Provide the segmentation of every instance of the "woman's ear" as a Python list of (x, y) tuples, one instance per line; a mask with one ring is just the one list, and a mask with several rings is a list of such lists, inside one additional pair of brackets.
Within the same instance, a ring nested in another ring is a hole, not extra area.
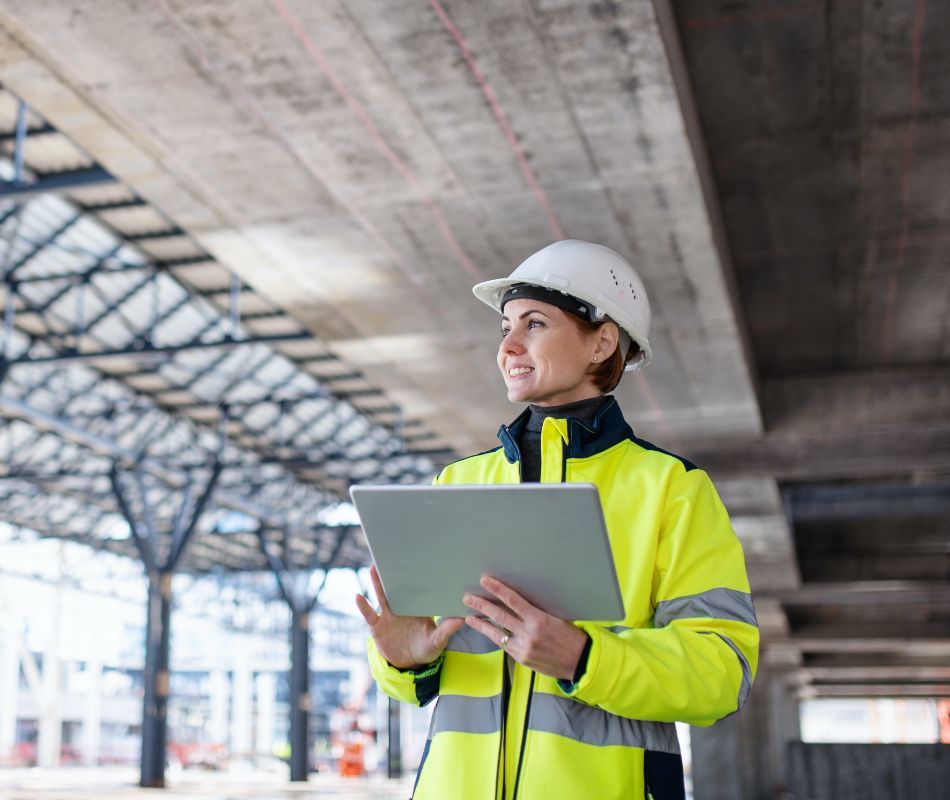
[(592, 360), (601, 363), (607, 360), (614, 352), (619, 343), (619, 328), (614, 322), (606, 322), (595, 331), (595, 347)]

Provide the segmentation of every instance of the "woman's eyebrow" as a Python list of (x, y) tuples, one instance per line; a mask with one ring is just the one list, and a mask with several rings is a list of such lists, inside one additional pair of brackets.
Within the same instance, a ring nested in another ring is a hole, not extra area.
[[(539, 309), (530, 309), (519, 315), (518, 319), (523, 319), (530, 314), (535, 313), (540, 314), (543, 316), (548, 317), (549, 315)], [(505, 321), (510, 321), (509, 317), (503, 314), (502, 319)]]

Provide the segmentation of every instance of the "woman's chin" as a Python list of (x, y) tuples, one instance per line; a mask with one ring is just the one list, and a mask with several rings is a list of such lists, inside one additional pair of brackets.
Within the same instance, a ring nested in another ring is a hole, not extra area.
[(518, 386), (509, 386), (507, 389), (508, 400), (513, 403), (530, 403), (533, 399), (532, 393), (528, 389), (528, 387)]

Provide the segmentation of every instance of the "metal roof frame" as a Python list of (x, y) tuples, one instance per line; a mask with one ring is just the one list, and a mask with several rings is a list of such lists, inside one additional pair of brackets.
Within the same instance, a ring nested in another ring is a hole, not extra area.
[[(192, 574), (268, 569), (277, 557), (284, 570), (363, 565), (368, 557), (357, 527), (322, 524), (323, 512), (345, 500), (347, 486), (359, 482), (419, 482), (435, 472), (433, 458), (453, 456), (447, 448), (407, 449), (407, 442), (435, 439), (420, 421), (402, 422), (400, 410), (362, 375), (341, 361), (293, 319), (221, 267), (185, 233), (108, 174), (53, 127), (0, 88), (1, 148), (13, 149), (0, 163), (0, 235), (0, 295), (4, 311), (0, 357), (0, 507), (10, 523), (130, 557), (142, 556), (142, 542), (151, 539), (158, 554)], [(45, 139), (40, 157), (24, 147), (30, 136)], [(157, 243), (176, 247), (172, 256), (155, 255)], [(185, 551), (189, 527), (197, 534)], [(214, 490), (195, 493), (196, 485)]]

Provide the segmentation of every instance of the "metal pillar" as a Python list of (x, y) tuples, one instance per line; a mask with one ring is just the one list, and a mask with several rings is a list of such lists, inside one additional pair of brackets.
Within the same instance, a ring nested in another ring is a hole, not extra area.
[(132, 536), (148, 575), (148, 589), (144, 683), (143, 723), (140, 785), (147, 788), (163, 788), (167, 738), (167, 710), (170, 682), (170, 630), (172, 578), (175, 567), (185, 551), (199, 519), (211, 497), (222, 467), (216, 462), (201, 495), (192, 506), (190, 489), (186, 488), (184, 500), (175, 520), (167, 555), (161, 562), (157, 555), (157, 532), (154, 528), (154, 517), (140, 472), (137, 477), (144, 518), (144, 526), (137, 520), (119, 476), (119, 466), (115, 462), (110, 473), (110, 479), (119, 508), (129, 525)]
[[(279, 592), (291, 611), (290, 733), (291, 753), (290, 764), (292, 781), (307, 781), (310, 759), (309, 714), (311, 702), (309, 684), (310, 615), (316, 606), (330, 570), (336, 562), (349, 534), (349, 528), (343, 528), (340, 533), (330, 556), (325, 562), (312, 565), (304, 574), (308, 579), (310, 570), (320, 569), (324, 571), (323, 581), (311, 597), (307, 597), (304, 591), (295, 591), (286, 560), (266, 540), (264, 529), (258, 529), (257, 536), (260, 549), (276, 579)], [(283, 543), (286, 549), (289, 537), (287, 531)]]
[(149, 788), (163, 788), (165, 784), (164, 772), (167, 735), (167, 710), (170, 676), (170, 622), (172, 573), (168, 571), (157, 571), (149, 573), (147, 629), (146, 633), (145, 694), (144, 698), (142, 752), (140, 785)]
[(290, 763), (291, 781), (307, 781), (310, 763), (309, 715), (310, 711), (309, 675), (310, 617), (309, 609), (303, 610), (292, 608), (291, 644), (290, 703), (290, 729), (291, 751)]
[(387, 730), (387, 774), (390, 779), (402, 777), (403, 770), (402, 763), (401, 726), (400, 702), (387, 697), (388, 701)]

